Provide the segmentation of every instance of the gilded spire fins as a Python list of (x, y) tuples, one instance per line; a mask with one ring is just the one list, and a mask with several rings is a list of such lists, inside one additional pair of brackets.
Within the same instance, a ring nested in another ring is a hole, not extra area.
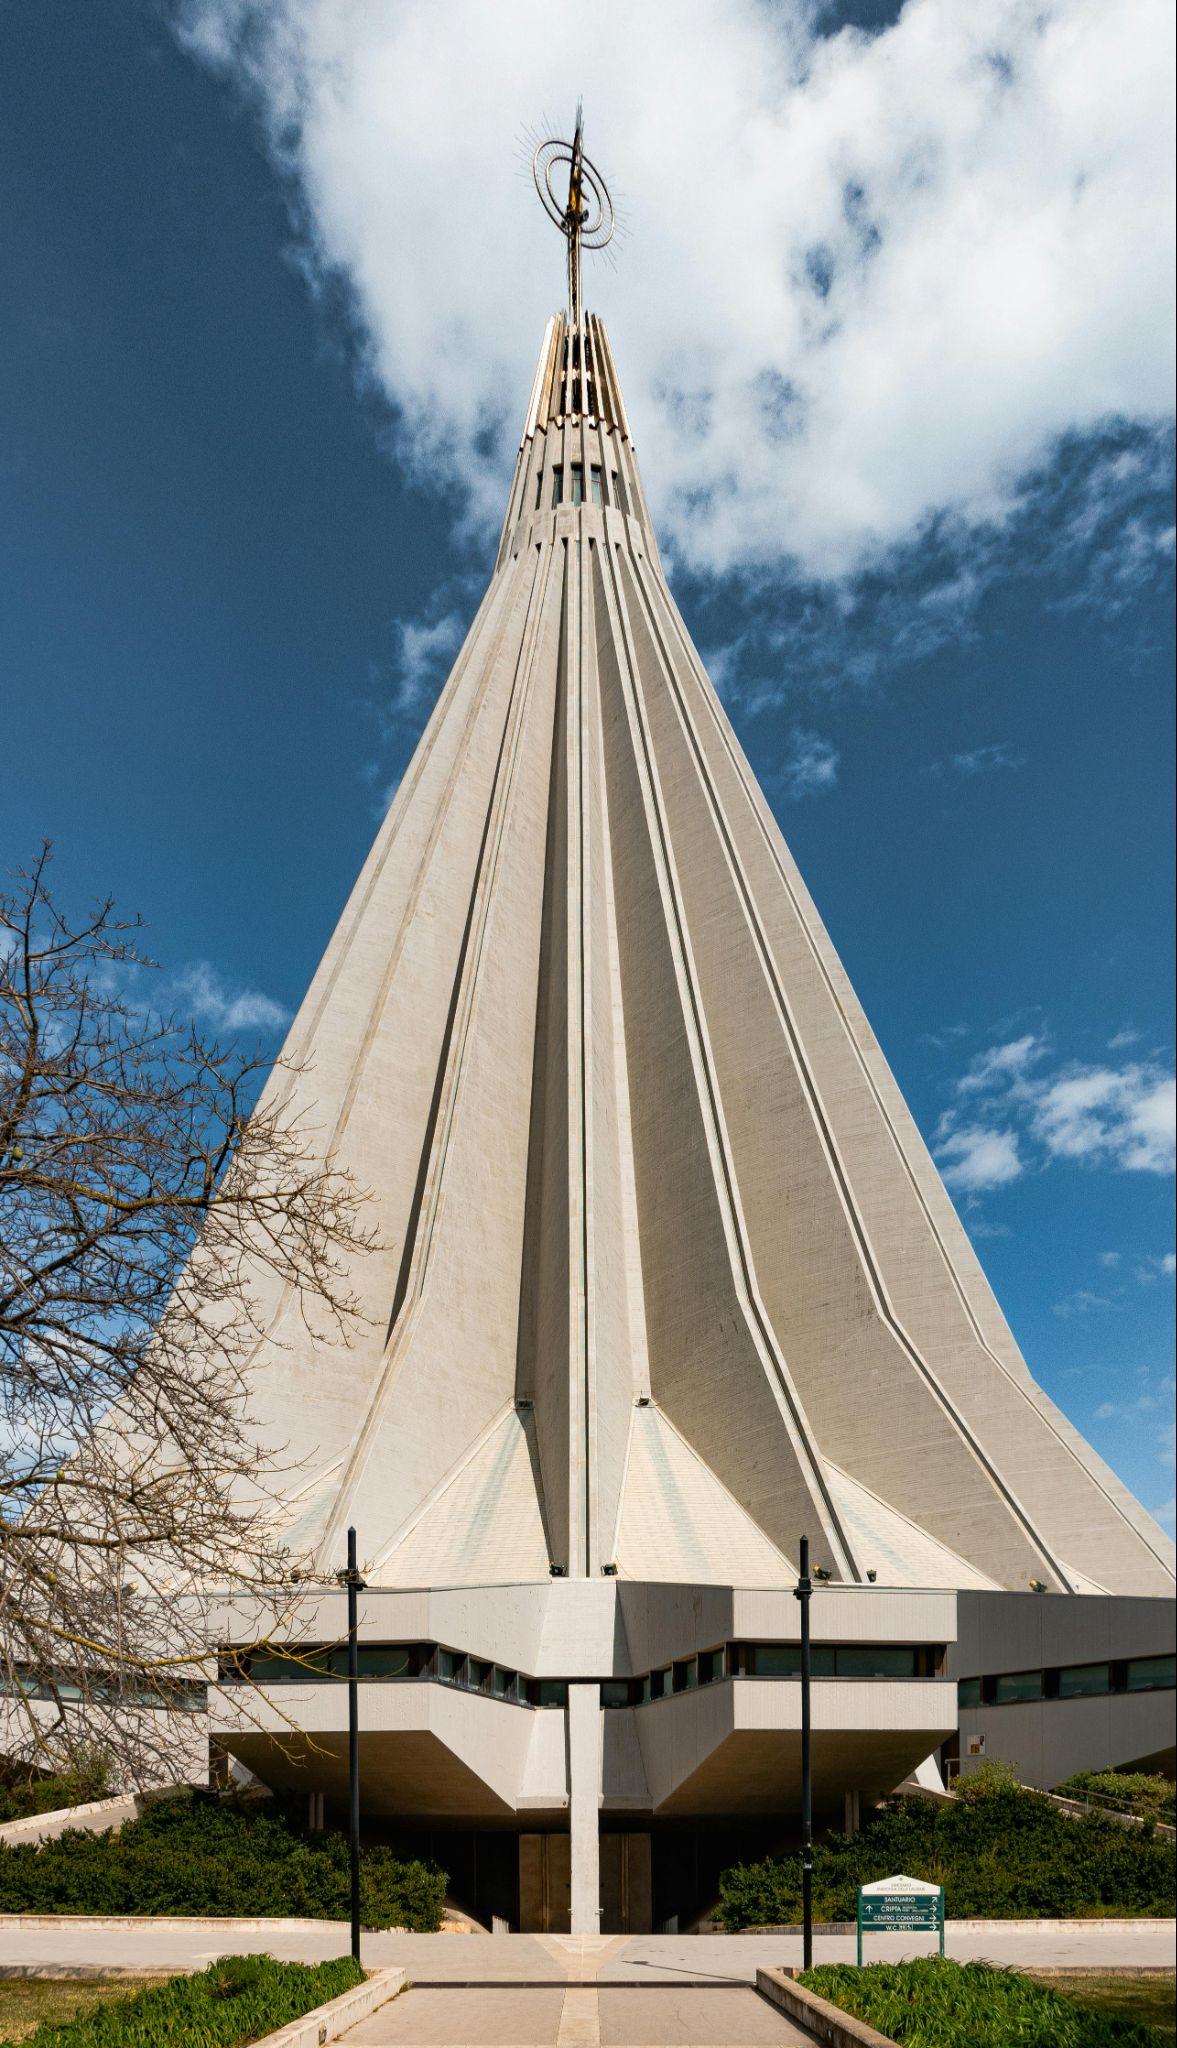
[(567, 244), (568, 326), (575, 332), (582, 319), (581, 261), (583, 250), (603, 249), (612, 238), (615, 226), (614, 206), (603, 177), (583, 151), (583, 105), (578, 101), (575, 130), (571, 142), (553, 137), (538, 144), (533, 157), (533, 173), (537, 191), (547, 215), (565, 236)]

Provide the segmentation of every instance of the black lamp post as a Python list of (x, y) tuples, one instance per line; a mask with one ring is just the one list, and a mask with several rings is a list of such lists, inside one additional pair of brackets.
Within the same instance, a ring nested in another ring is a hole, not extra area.
[(813, 1962), (812, 1876), (812, 1839), (811, 1673), (810, 1615), (809, 1611), (813, 1588), (809, 1568), (809, 1538), (801, 1537), (799, 1549), (799, 1577), (795, 1592), (801, 1608), (800, 1647), (801, 1713), (801, 1779), (803, 1958), (803, 1968), (810, 1969)]
[(366, 1585), (358, 1570), (355, 1528), (350, 1526), (347, 1533), (347, 1570), (342, 1576), (347, 1590), (348, 1656), (349, 1783), (349, 1840), (351, 1952), (356, 1961), (360, 1961), (360, 1808), (359, 1763), (358, 1660), (358, 1592)]

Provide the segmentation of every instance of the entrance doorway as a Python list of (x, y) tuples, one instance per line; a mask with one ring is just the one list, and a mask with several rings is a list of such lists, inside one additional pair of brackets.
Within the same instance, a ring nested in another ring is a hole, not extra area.
[(600, 1874), (601, 1932), (606, 1933), (650, 1933), (652, 1925), (652, 1858), (650, 1833), (634, 1832), (602, 1833), (600, 1840)]
[(571, 1843), (567, 1832), (519, 1835), (519, 1926), (522, 1931), (544, 1933), (567, 1933), (570, 1929), (571, 1885)]

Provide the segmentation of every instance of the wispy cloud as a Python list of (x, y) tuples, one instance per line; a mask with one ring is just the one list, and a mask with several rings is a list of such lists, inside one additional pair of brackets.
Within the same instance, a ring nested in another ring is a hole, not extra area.
[(777, 785), (791, 802), (834, 789), (838, 778), (839, 754), (833, 744), (815, 732), (796, 727), (790, 735), (788, 755), (780, 768), (769, 772), (766, 779), (770, 786)]
[(930, 778), (937, 779), (949, 773), (966, 779), (978, 778), (1001, 770), (1016, 771), (1026, 766), (1026, 758), (1008, 742), (997, 742), (980, 746), (971, 750), (954, 753), (945, 760), (929, 762), (925, 772)]
[(196, 959), (171, 976), (163, 992), (163, 1006), (186, 1015), (218, 1032), (258, 1031), (267, 1034), (275, 1032), (289, 1022), (290, 1012), (285, 1006), (255, 988), (230, 986), (212, 963)]
[(1089, 1289), (1079, 1289), (1053, 1305), (1053, 1313), (1063, 1319), (1090, 1314), (1097, 1311), (1113, 1309), (1116, 1305), (1114, 1298)]

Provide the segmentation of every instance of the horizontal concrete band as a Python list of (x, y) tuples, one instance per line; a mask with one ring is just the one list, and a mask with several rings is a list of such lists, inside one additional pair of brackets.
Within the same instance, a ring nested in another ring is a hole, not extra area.
[(363, 1984), (316, 2008), (299, 2019), (260, 2039), (255, 2048), (323, 2048), (385, 2004), (405, 1988), (406, 1974), (402, 1968), (385, 1968), (373, 1972)]
[(759, 1994), (779, 2009), (790, 2019), (807, 2028), (814, 2038), (834, 2048), (895, 2048), (890, 2039), (866, 2023), (842, 2011), (795, 1981), (786, 1972), (759, 1970), (756, 1977), (756, 1988)]

